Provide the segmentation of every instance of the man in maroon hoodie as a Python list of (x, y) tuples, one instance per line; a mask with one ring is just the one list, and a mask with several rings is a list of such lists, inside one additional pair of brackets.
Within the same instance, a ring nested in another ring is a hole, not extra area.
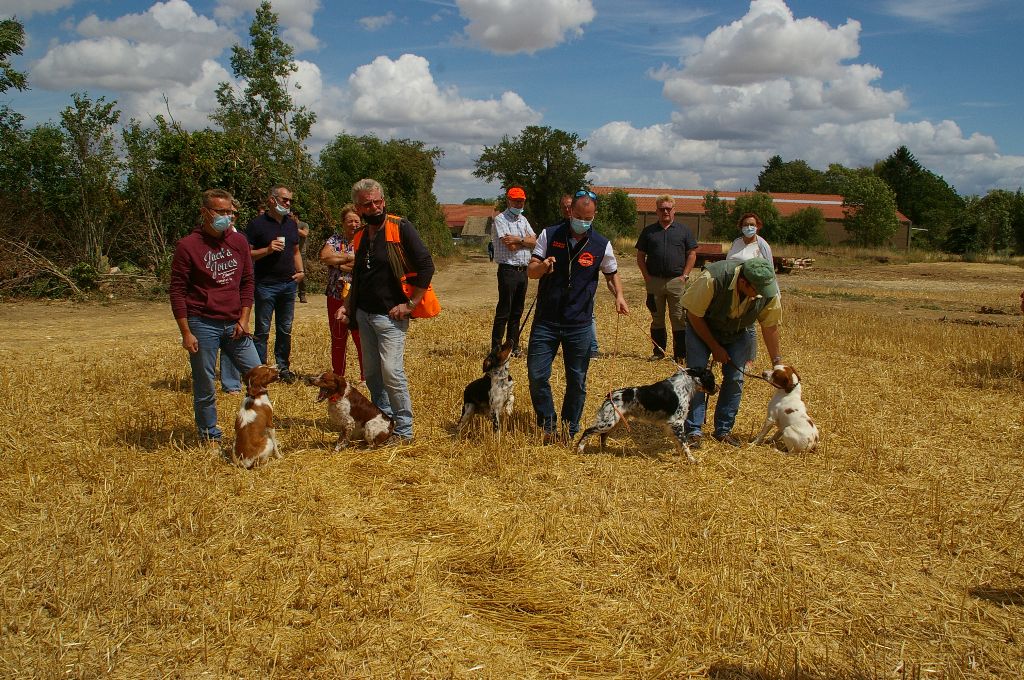
[(223, 431), (217, 426), (215, 372), (218, 351), (228, 354), (243, 374), (261, 363), (248, 329), (254, 296), (253, 265), (246, 237), (230, 228), (235, 210), (230, 192), (218, 189), (204, 191), (200, 226), (177, 242), (172, 262), (170, 293), (171, 307), (181, 335), (182, 345), (189, 353), (192, 376), (194, 413), (199, 439), (218, 447)]

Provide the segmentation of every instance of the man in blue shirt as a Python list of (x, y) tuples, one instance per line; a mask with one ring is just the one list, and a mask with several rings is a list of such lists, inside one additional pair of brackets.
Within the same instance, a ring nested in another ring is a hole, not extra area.
[(569, 219), (544, 230), (537, 239), (528, 270), (529, 278), (540, 279), (536, 310), (530, 336), (527, 364), (531, 399), (546, 444), (557, 441), (556, 416), (550, 382), (550, 377), (555, 356), (561, 345), (566, 376), (566, 388), (560, 415), (562, 424), (571, 438), (577, 434), (586, 396), (586, 379), (589, 366), (594, 298), (598, 285), (599, 273), (603, 272), (616, 300), (616, 309), (619, 314), (628, 314), (629, 310), (623, 294), (615, 256), (610, 241), (592, 228), (596, 207), (596, 195), (583, 189), (573, 197)]
[(246, 235), (250, 244), (255, 273), (255, 325), (254, 340), (261, 362), (267, 363), (269, 337), (271, 320), (276, 316), (274, 355), (281, 381), (291, 383), (296, 379), (289, 366), (291, 338), (297, 283), (305, 277), (299, 246), (298, 224), (290, 214), (293, 195), (284, 185), (275, 185), (269, 191), (266, 210), (250, 221), (246, 229)]
[(497, 277), (498, 285), (498, 298), (492, 330), (491, 346), (496, 347), (503, 345), (503, 338), (514, 343), (513, 356), (521, 356), (518, 345), (520, 321), (522, 316), (528, 286), (527, 269), (531, 259), (531, 250), (536, 244), (537, 238), (526, 217), (522, 215), (527, 195), (521, 187), (511, 187), (507, 193), (508, 208), (494, 218), (492, 234), (494, 258), (498, 263)]

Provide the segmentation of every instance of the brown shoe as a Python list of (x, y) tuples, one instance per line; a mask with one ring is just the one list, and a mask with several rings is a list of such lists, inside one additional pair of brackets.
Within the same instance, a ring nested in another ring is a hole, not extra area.
[(741, 442), (737, 437), (730, 433), (728, 433), (721, 435), (713, 435), (713, 438), (717, 441), (728, 445), (737, 448), (741, 447)]

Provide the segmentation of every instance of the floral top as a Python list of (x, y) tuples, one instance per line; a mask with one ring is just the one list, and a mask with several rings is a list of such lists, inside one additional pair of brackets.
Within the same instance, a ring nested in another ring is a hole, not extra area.
[[(328, 275), (325, 294), (328, 296), (338, 300), (343, 299), (343, 293), (352, 282), (352, 272), (342, 272), (338, 266), (333, 265), (328, 267)], [(329, 245), (338, 253), (345, 253), (354, 254), (354, 247), (350, 241), (340, 234), (334, 234), (327, 239), (325, 245)]]

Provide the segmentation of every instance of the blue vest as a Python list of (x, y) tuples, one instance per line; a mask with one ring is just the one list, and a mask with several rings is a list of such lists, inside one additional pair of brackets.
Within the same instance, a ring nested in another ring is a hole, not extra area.
[(609, 241), (592, 229), (584, 238), (574, 246), (569, 236), (570, 230), (568, 221), (546, 228), (547, 248), (544, 257), (554, 256), (556, 261), (553, 271), (540, 279), (535, 318), (540, 321), (569, 326), (590, 325), (592, 321), (594, 298), (597, 289), (601, 264)]

